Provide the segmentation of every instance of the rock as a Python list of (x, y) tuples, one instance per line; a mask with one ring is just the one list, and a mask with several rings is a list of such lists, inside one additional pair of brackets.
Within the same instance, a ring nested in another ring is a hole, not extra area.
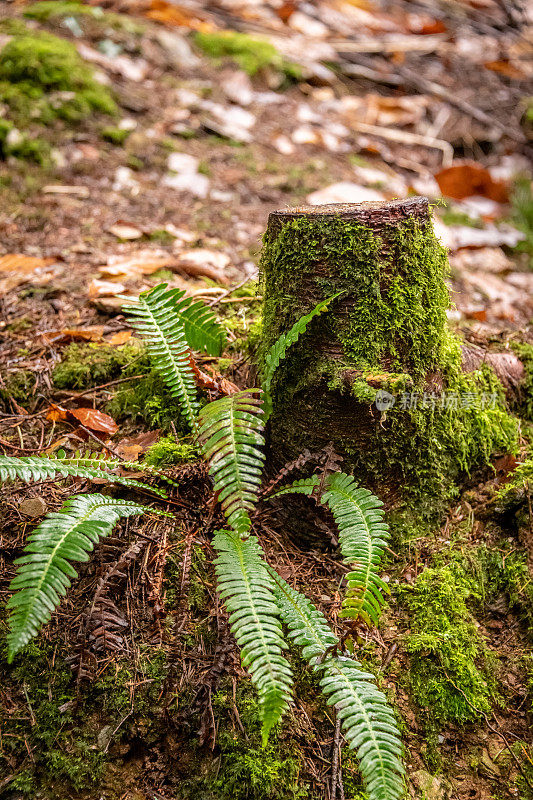
[(47, 511), (47, 503), (40, 497), (34, 497), (32, 498), (27, 498), (21, 502), (18, 508), (19, 512), (24, 516), (34, 518), (43, 516)]
[(198, 172), (199, 159), (187, 153), (174, 152), (169, 155), (167, 162), (168, 169), (179, 174), (194, 174)]
[(187, 192), (201, 199), (205, 199), (209, 193), (210, 181), (205, 175), (197, 173), (184, 173), (182, 174), (174, 174), (165, 176), (162, 182), (164, 186), (179, 191)]
[(220, 85), (227, 98), (232, 102), (242, 106), (248, 106), (254, 101), (254, 91), (249, 77), (243, 70), (238, 70), (222, 76)]
[(449, 788), (445, 786), (443, 780), (435, 776), (424, 770), (418, 770), (410, 774), (411, 783), (420, 791), (413, 796), (417, 798), (423, 797), (426, 800), (449, 800), (450, 794)]
[(156, 39), (163, 49), (168, 60), (173, 66), (189, 69), (195, 68), (200, 64), (200, 60), (193, 52), (186, 38), (175, 32), (170, 31), (163, 29), (156, 31)]

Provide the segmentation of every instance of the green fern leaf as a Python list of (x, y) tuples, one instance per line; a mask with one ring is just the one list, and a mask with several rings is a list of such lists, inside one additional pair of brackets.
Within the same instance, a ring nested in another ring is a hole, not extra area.
[(320, 482), (319, 476), (317, 475), (310, 476), (312, 477), (296, 480), (291, 484), (282, 487), (277, 491), (266, 499), (273, 499), (288, 494), (304, 494), (310, 496), (314, 493), (313, 492)]
[(213, 543), (219, 555), (215, 563), (219, 590), (230, 616), (230, 626), (240, 648), (243, 665), (247, 668), (258, 693), (262, 729), (263, 747), (266, 743), (270, 730), (279, 720), (287, 708), (291, 693), (292, 675), (289, 664), (282, 654), (285, 645), (279, 620), (279, 612), (273, 594), (273, 582), (268, 572), (261, 548), (255, 535), (243, 541), (236, 532), (217, 531)]
[(265, 411), (265, 421), (268, 420), (272, 410), (270, 391), (273, 376), (281, 361), (285, 358), (288, 348), (297, 342), (298, 338), (305, 332), (309, 324), (313, 318), (324, 311), (334, 299), (335, 299), (342, 293), (337, 294), (317, 304), (313, 310), (299, 319), (287, 333), (281, 335), (278, 339), (271, 347), (266, 355), (263, 373), (262, 387), (265, 393), (264, 403)]
[(325, 490), (320, 501), (329, 506), (339, 529), (339, 540), (340, 548), (345, 560), (352, 566), (352, 571), (347, 575), (348, 585), (347, 593), (340, 616), (356, 619), (360, 617), (370, 624), (377, 624), (381, 608), (385, 601), (382, 593), (389, 593), (388, 585), (377, 575), (382, 555), (390, 537), (388, 526), (384, 520), (381, 501), (366, 489), (357, 485), (352, 477), (344, 473), (337, 473), (326, 478)]
[(230, 526), (242, 535), (246, 535), (250, 531), (251, 523), (249, 513), (255, 506), (261, 482), (261, 474), (265, 457), (260, 448), (265, 443), (261, 433), (263, 426), (263, 416), (260, 398), (253, 395), (262, 391), (258, 389), (250, 389), (210, 403), (201, 410), (199, 417), (200, 428), (199, 435), (204, 456), (210, 463), (209, 472), (213, 479), (216, 492)]
[(46, 456), (14, 457), (0, 456), (0, 483), (17, 479), (29, 483), (33, 481), (40, 481), (53, 478), (59, 475), (63, 477), (76, 477), (103, 480), (133, 488), (143, 489), (163, 497), (167, 497), (167, 493), (160, 489), (132, 479), (113, 474), (110, 470), (120, 467), (132, 468), (132, 462), (121, 462), (116, 459), (108, 459), (97, 453), (89, 453), (84, 455), (77, 453), (71, 458), (67, 458), (64, 450), (60, 450), (53, 456)]
[(288, 585), (269, 565), (267, 568), (274, 585), (274, 594), (282, 620), (289, 627), (289, 635), (302, 650), (303, 657), (322, 675), (320, 684), (329, 704), (335, 707), (346, 739), (350, 747), (356, 750), (362, 775), (369, 800), (398, 800), (404, 795), (402, 748), (399, 731), (392, 711), (383, 693), (376, 688), (374, 675), (363, 671), (358, 662), (348, 657), (328, 654), (329, 650), (339, 643), (321, 612), (303, 595)]
[(141, 294), (136, 304), (123, 307), (124, 312), (130, 316), (132, 324), (145, 341), (146, 347), (156, 369), (172, 393), (181, 403), (183, 412), (192, 430), (196, 430), (196, 418), (199, 407), (194, 373), (190, 364), (190, 351), (182, 321), (182, 316), (175, 310), (175, 290), (167, 290), (167, 284), (161, 284), (149, 291)]
[(151, 509), (133, 502), (113, 499), (99, 494), (90, 494), (71, 497), (59, 511), (47, 515), (30, 536), (22, 557), (14, 561), (19, 567), (10, 587), (15, 593), (7, 603), (7, 608), (11, 609), (8, 638), (8, 662), (37, 634), (41, 626), (49, 621), (53, 612), (68, 589), (72, 578), (77, 577), (77, 573), (71, 565), (70, 561), (87, 561), (89, 553), (100, 538), (107, 535), (120, 518), (142, 513)]
[(227, 335), (223, 327), (218, 323), (212, 310), (200, 300), (195, 301), (185, 296), (185, 290), (169, 290), (174, 292), (174, 302), (173, 311), (181, 320), (187, 341), (192, 350), (206, 353), (212, 356), (220, 356), (227, 342)]

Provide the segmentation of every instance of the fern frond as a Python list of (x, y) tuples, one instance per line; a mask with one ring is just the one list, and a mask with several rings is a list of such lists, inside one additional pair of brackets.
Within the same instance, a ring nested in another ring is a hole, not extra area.
[(135, 305), (124, 306), (123, 311), (129, 315), (133, 326), (145, 341), (147, 351), (153, 362), (155, 368), (172, 393), (181, 403), (183, 412), (192, 430), (196, 430), (196, 418), (199, 407), (197, 399), (195, 376), (190, 364), (190, 353), (181, 315), (175, 310), (175, 290), (167, 290), (167, 284), (162, 284), (140, 295)]
[(289, 628), (289, 635), (302, 650), (303, 657), (322, 675), (320, 684), (329, 704), (335, 707), (346, 739), (350, 747), (356, 750), (360, 768), (369, 800), (398, 800), (404, 795), (402, 753), (400, 734), (393, 713), (383, 693), (376, 688), (374, 676), (362, 670), (359, 662), (347, 657), (328, 654), (328, 650), (338, 643), (338, 639), (330, 629), (324, 616), (304, 595), (289, 586), (269, 565), (268, 570), (274, 584), (274, 594), (282, 620)]
[(313, 494), (314, 489), (319, 485), (320, 479), (318, 475), (310, 476), (312, 477), (296, 480), (291, 484), (282, 487), (277, 491), (266, 499), (273, 499), (288, 494), (304, 494), (309, 496)]
[(22, 556), (14, 562), (18, 565), (17, 573), (10, 586), (15, 593), (6, 605), (12, 611), (9, 619), (8, 648), (8, 662), (37, 634), (41, 626), (49, 621), (52, 613), (59, 604), (71, 581), (77, 574), (70, 561), (86, 561), (96, 542), (109, 533), (119, 518), (142, 513), (151, 509), (133, 502), (115, 499), (98, 494), (78, 495), (66, 501), (59, 511), (47, 515), (30, 536)]
[(288, 332), (281, 335), (278, 339), (271, 347), (266, 355), (263, 373), (262, 387), (265, 393), (265, 422), (271, 414), (271, 403), (270, 390), (273, 376), (281, 361), (285, 358), (288, 348), (298, 341), (299, 336), (303, 334), (313, 318), (324, 311), (333, 300), (342, 293), (337, 294), (317, 304), (313, 310), (299, 319), (291, 328)]
[(242, 663), (248, 670), (258, 693), (262, 730), (263, 747), (266, 743), (270, 730), (279, 720), (287, 708), (291, 693), (292, 673), (289, 664), (282, 654), (285, 645), (279, 620), (279, 611), (273, 595), (273, 582), (268, 572), (261, 548), (256, 537), (252, 536), (243, 541), (236, 532), (217, 531), (213, 544), (219, 554), (215, 563), (219, 590), (230, 616), (230, 626), (240, 648)]
[(54, 478), (58, 475), (62, 477), (76, 477), (103, 480), (133, 488), (147, 490), (162, 497), (167, 497), (167, 493), (160, 489), (132, 479), (113, 474), (110, 470), (120, 467), (132, 467), (131, 463), (122, 462), (116, 459), (107, 459), (100, 453), (90, 453), (83, 455), (79, 452), (70, 458), (66, 457), (65, 451), (59, 450), (54, 456), (42, 455), (43, 456), (14, 457), (0, 456), (0, 484), (9, 480), (21, 480), (26, 483)]
[(181, 320), (187, 341), (192, 350), (206, 353), (212, 356), (220, 356), (227, 342), (227, 334), (223, 327), (218, 323), (212, 310), (201, 301), (185, 297), (185, 290), (169, 290), (174, 292), (174, 302), (173, 311)]
[(347, 593), (340, 616), (356, 619), (360, 617), (370, 624), (376, 624), (384, 601), (383, 593), (389, 593), (387, 585), (377, 574), (384, 548), (387, 544), (390, 536), (388, 526), (383, 517), (382, 502), (368, 490), (357, 485), (352, 477), (342, 472), (327, 477), (321, 502), (329, 506), (339, 529), (339, 540), (340, 548), (345, 560), (352, 566), (352, 571), (347, 575), (348, 585)]
[(199, 417), (199, 438), (202, 444), (203, 455), (210, 463), (209, 472), (214, 481), (215, 491), (231, 527), (242, 535), (246, 535), (251, 526), (249, 513), (255, 506), (260, 486), (262, 469), (265, 456), (260, 448), (265, 443), (261, 432), (263, 428), (263, 415), (260, 398), (253, 395), (262, 391), (258, 389), (250, 389), (210, 403), (201, 410)]

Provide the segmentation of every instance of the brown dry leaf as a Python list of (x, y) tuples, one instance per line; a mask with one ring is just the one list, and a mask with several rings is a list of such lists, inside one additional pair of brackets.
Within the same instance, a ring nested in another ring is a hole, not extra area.
[(116, 346), (121, 345), (128, 341), (132, 336), (132, 330), (123, 330), (116, 333), (107, 340), (107, 344)]
[(505, 182), (494, 180), (487, 169), (478, 163), (470, 161), (464, 161), (442, 170), (434, 176), (443, 195), (459, 200), (476, 195), (490, 198), (496, 202), (503, 203), (508, 202), (508, 188)]
[(503, 75), (511, 79), (522, 80), (528, 76), (516, 66), (506, 60), (498, 60), (496, 61), (491, 61), (483, 63), (485, 68)]
[(226, 254), (221, 252), (204, 249), (193, 249), (195, 250), (184, 251), (179, 254), (178, 267), (180, 270), (190, 276), (205, 276), (224, 285), (229, 285), (229, 280), (222, 271), (230, 262), (230, 257)]
[(94, 279), (90, 283), (88, 289), (88, 297), (93, 301), (103, 297), (115, 297), (121, 294), (125, 291), (125, 286), (120, 283), (113, 283), (109, 281)]
[(104, 326), (90, 326), (83, 329), (65, 329), (45, 331), (38, 334), (46, 344), (61, 344), (72, 341), (98, 341), (103, 338)]
[[(49, 266), (55, 263), (57, 259), (53, 258), (42, 258), (17, 254), (7, 254), (0, 257), (0, 274), (6, 274), (0, 281), (0, 294), (7, 292), (28, 280), (37, 271)], [(39, 275), (40, 280), (44, 277), (41, 273)]]
[(107, 231), (120, 239), (129, 241), (141, 238), (145, 235), (143, 230), (142, 230), (134, 224), (124, 220), (116, 220), (118, 221), (108, 228)]
[(105, 433), (112, 435), (117, 431), (119, 427), (112, 417), (104, 413), (92, 408), (77, 408), (79, 409), (69, 410), (68, 414), (73, 417), (84, 426), (91, 430)]
[(176, 257), (163, 251), (146, 250), (145, 249), (128, 256), (113, 256), (109, 257), (107, 265), (103, 265), (98, 268), (99, 274), (108, 281), (118, 280), (119, 281), (136, 279), (142, 276), (149, 275), (159, 270), (170, 266), (176, 263)]
[(144, 453), (154, 444), (160, 439), (160, 430), (153, 431), (145, 432), (132, 437), (127, 437), (119, 441), (115, 446), (115, 450), (119, 453), (121, 457), (129, 461), (136, 461), (140, 455)]
[(47, 415), (47, 419), (54, 422), (60, 421), (64, 421), (68, 419), (68, 410), (56, 404), (51, 403)]
[(192, 355), (189, 358), (190, 365), (194, 373), (198, 387), (206, 389), (216, 392), (220, 396), (230, 396), (241, 390), (233, 383), (219, 374), (215, 374), (209, 375), (201, 370), (198, 366)]
[(190, 11), (174, 3), (168, 2), (165, 0), (151, 0), (150, 6), (148, 10), (144, 12), (145, 16), (151, 19), (172, 27), (185, 27), (194, 30), (198, 30), (205, 31), (212, 30), (212, 27), (197, 17), (191, 15)]

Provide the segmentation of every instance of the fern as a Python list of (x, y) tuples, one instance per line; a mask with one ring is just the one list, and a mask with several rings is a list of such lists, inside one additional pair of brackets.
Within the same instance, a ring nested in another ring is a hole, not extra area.
[[(108, 459), (97, 453), (89, 453), (84, 455), (77, 453), (71, 458), (67, 458), (63, 450), (59, 450), (55, 456), (48, 456), (12, 457), (0, 456), (0, 483), (18, 479), (27, 483), (54, 478), (57, 474), (63, 477), (71, 476), (92, 479), (105, 480), (132, 488), (147, 490), (162, 497), (167, 497), (167, 493), (160, 489), (132, 479), (116, 475), (109, 471), (120, 467), (133, 468), (135, 463)], [(142, 469), (142, 464), (136, 467)]]
[(220, 356), (227, 342), (227, 336), (223, 327), (217, 322), (213, 311), (200, 300), (195, 301), (185, 296), (185, 290), (174, 289), (168, 291), (173, 293), (173, 300), (175, 304), (172, 308), (174, 313), (179, 317), (184, 329), (187, 341), (191, 349), (206, 353), (212, 356)]
[(70, 561), (87, 561), (89, 553), (99, 539), (109, 533), (119, 518), (142, 513), (150, 509), (133, 502), (113, 499), (99, 494), (89, 494), (70, 498), (59, 511), (47, 515), (30, 536), (22, 557), (14, 561), (19, 567), (10, 587), (15, 593), (7, 603), (7, 608), (11, 609), (8, 638), (8, 662), (17, 654), (50, 618), (70, 584), (70, 579), (78, 576)]
[(215, 491), (231, 527), (242, 535), (246, 535), (250, 531), (251, 523), (249, 513), (255, 506), (260, 486), (264, 455), (259, 448), (265, 443), (261, 433), (263, 426), (263, 415), (261, 407), (261, 399), (253, 395), (262, 391), (258, 389), (252, 389), (212, 402), (203, 408), (199, 417), (199, 436), (205, 458), (210, 461), (209, 471), (214, 481)]
[(360, 617), (370, 624), (377, 624), (381, 608), (385, 601), (382, 592), (389, 593), (388, 587), (377, 573), (383, 552), (390, 536), (388, 527), (383, 518), (382, 502), (368, 490), (357, 485), (352, 477), (344, 473), (337, 473), (326, 478), (325, 487), (321, 502), (328, 505), (339, 528), (339, 540), (340, 548), (345, 560), (351, 564), (353, 570), (347, 575), (348, 585), (347, 596), (343, 603), (342, 616), (356, 619)]
[(172, 393), (181, 403), (183, 412), (192, 430), (196, 430), (196, 418), (199, 407), (197, 397), (194, 373), (190, 364), (190, 351), (183, 324), (183, 316), (176, 311), (175, 290), (167, 290), (167, 284), (161, 284), (149, 291), (141, 294), (136, 304), (123, 307), (124, 312), (130, 315), (133, 326), (145, 340), (148, 353), (153, 361), (155, 370), (159, 373)]
[(320, 480), (318, 475), (310, 476), (312, 477), (296, 480), (291, 484), (282, 487), (267, 499), (274, 499), (287, 494), (303, 494), (311, 496), (316, 488), (318, 487)]
[(289, 703), (292, 680), (292, 674), (288, 663), (282, 654), (282, 649), (286, 647), (278, 617), (279, 613), (273, 594), (274, 585), (263, 558), (262, 550), (255, 535), (243, 541), (236, 532), (218, 531), (212, 543), (220, 555), (215, 562), (220, 594), (230, 614), (229, 620), (231, 629), (241, 650), (242, 663), (248, 669), (259, 696), (263, 746), (266, 744), (270, 730), (279, 721)]
[(267, 567), (274, 586), (274, 595), (283, 621), (289, 628), (289, 635), (302, 650), (303, 657), (322, 675), (320, 684), (329, 704), (335, 706), (344, 734), (350, 747), (356, 750), (362, 775), (369, 800), (397, 800), (404, 795), (402, 756), (402, 748), (399, 731), (392, 712), (383, 693), (376, 688), (374, 676), (362, 670), (359, 662), (344, 656), (333, 655), (329, 652), (338, 643), (325, 618), (305, 596), (290, 587), (271, 567)]
[(294, 344), (305, 331), (313, 318), (324, 311), (333, 300), (342, 293), (337, 294), (317, 304), (313, 310), (299, 319), (287, 333), (281, 335), (278, 339), (271, 347), (266, 355), (263, 373), (262, 387), (265, 393), (265, 421), (268, 420), (272, 410), (272, 405), (270, 391), (273, 376), (281, 361), (286, 357), (286, 353), (289, 347)]

